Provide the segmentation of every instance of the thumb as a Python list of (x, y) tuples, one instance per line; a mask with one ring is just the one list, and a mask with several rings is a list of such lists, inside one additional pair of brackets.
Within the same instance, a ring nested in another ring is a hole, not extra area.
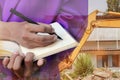
[(40, 66), (44, 65), (45, 61), (44, 59), (39, 59), (37, 62), (37, 66), (42, 67)]
[(44, 59), (39, 59), (39, 60), (34, 62), (34, 66), (33, 71), (34, 72), (38, 71), (40, 68), (41, 67), (44, 65), (45, 61)]

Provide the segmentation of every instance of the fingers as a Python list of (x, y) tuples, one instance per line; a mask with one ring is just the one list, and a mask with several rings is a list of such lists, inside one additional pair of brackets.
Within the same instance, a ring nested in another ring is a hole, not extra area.
[(25, 71), (24, 76), (26, 77), (30, 77), (32, 73), (33, 67), (33, 62), (34, 54), (30, 52), (26, 54), (25, 61), (24, 60), (25, 64)]
[(11, 55), (10, 60), (7, 66), (8, 69), (12, 70), (13, 68), (14, 63), (15, 59), (19, 54), (12, 54), (12, 57)]
[(49, 43), (54, 42), (57, 40), (57, 36), (55, 35), (43, 35), (31, 34), (26, 34), (29, 36), (25, 38), (24, 39), (37, 42), (41, 43), (44, 42), (42, 43), (51, 42)]
[(14, 73), (20, 78), (24, 77), (23, 76), (23, 67), (22, 69), (21, 64), (22, 64), (24, 57), (20, 55), (16, 57), (14, 62), (13, 69)]
[[(34, 54), (32, 53), (27, 53), (25, 57), (21, 55), (17, 54), (14, 54), (9, 58), (6, 57), (3, 61), (3, 65), (7, 67), (9, 69), (14, 72), (14, 73), (18, 78), (22, 78), (24, 76), (26, 78), (30, 77), (32, 73), (33, 69), (33, 62)], [(24, 65), (26, 66), (22, 66), (22, 63), (24, 59)]]
[(13, 69), (16, 70), (20, 69), (22, 63), (23, 57), (24, 56), (17, 56), (14, 62)]
[(40, 68), (45, 62), (45, 60), (44, 59), (39, 59), (37, 62), (37, 64)]
[(36, 32), (49, 33), (53, 33), (54, 31), (54, 30), (51, 25), (46, 24), (42, 23), (39, 23), (39, 25), (33, 24), (28, 24), (27, 27), (28, 25), (27, 29), (32, 32)]
[[(48, 35), (50, 34), (45, 35), (45, 33), (53, 33), (54, 31), (54, 30), (50, 25), (42, 23), (40, 23), (40, 25), (31, 24), (29, 23), (25, 23), (22, 31), (21, 32), (20, 36), (19, 34), (20, 38), (19, 36), (20, 39), (17, 38), (17, 42), (23, 46), (29, 48), (41, 47), (49, 45), (55, 42), (56, 40), (57, 42), (57, 36), (53, 34), (54, 35)], [(42, 34), (37, 34), (36, 32), (40, 32)], [(29, 43), (31, 44), (28, 44)]]
[[(24, 47), (30, 48), (41, 47), (49, 45), (55, 42), (56, 40), (57, 42), (57, 36), (53, 35), (43, 35), (45, 36), (42, 35), (30, 34), (25, 35), (27, 36), (27, 37), (23, 39), (27, 42), (23, 44), (27, 46)], [(29, 43), (31, 44), (28, 44)]]
[(4, 58), (3, 62), (2, 62), (5, 67), (6, 68), (7, 68), (14, 72), (15, 74), (18, 78), (22, 78), (23, 76), (23, 71), (21, 65), (24, 57), (18, 54), (12, 54), (12, 55), (9, 59), (8, 57)]
[(35, 61), (33, 65), (33, 62), (34, 54), (30, 52), (26, 54), (25, 61), (25, 71), (24, 76), (27, 78), (31, 76), (31, 74), (39, 69), (41, 69), (39, 68), (43, 65), (44, 61), (43, 59), (38, 60), (37, 63)]
[(38, 71), (40, 68), (41, 67), (44, 65), (45, 61), (44, 59), (39, 59), (39, 60), (34, 62), (33, 67), (34, 65), (33, 70), (34, 72)]
[(6, 56), (2, 62), (3, 66), (6, 68), (10, 60), (11, 59), (7, 57)]
[[(21, 79), (22, 77), (29, 78), (32, 74), (34, 72), (40, 68), (44, 63), (44, 60), (42, 59), (38, 60), (36, 64), (35, 62), (33, 65), (34, 54), (30, 52), (28, 53), (27, 53), (25, 57), (19, 54), (14, 54), (9, 58), (5, 57), (7, 58), (4, 58), (3, 62), (2, 62), (4, 66), (14, 72), (17, 77)], [(24, 65), (23, 63), (24, 60)]]
[[(55, 42), (57, 40), (57, 36), (55, 35), (41, 35), (30, 33), (24, 34), (27, 35), (23, 38), (26, 39), (38, 42), (46, 42), (46, 41), (50, 43), (53, 42)], [(34, 32), (34, 33), (38, 32), (43, 33), (53, 33), (54, 31), (55, 30), (51, 27), (52, 26), (47, 24), (41, 23), (39, 24), (41, 25), (30, 24), (28, 25), (28, 29), (30, 32)]]

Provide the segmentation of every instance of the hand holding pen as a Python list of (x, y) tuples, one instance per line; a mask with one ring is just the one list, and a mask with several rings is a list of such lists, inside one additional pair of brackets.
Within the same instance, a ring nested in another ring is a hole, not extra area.
[[(26, 21), (33, 24), (40, 25), (38, 23), (30, 19), (19, 12), (14, 9), (11, 8), (10, 12), (13, 14), (14, 14), (19, 17), (25, 21)], [(55, 34), (57, 37), (57, 38), (62, 40), (61, 36), (60, 38), (56, 33), (48, 33), (51, 35)]]

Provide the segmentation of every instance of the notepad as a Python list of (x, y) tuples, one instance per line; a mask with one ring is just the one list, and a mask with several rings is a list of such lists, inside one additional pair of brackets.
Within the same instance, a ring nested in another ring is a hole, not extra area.
[(55, 31), (57, 35), (59, 35), (63, 40), (58, 39), (57, 41), (50, 45), (44, 47), (40, 47), (31, 49), (29, 49), (17, 44), (17, 43), (10, 41), (0, 41), (0, 56), (9, 56), (14, 53), (17, 52), (26, 54), (28, 52), (33, 52), (35, 55), (34, 60), (35, 60), (46, 57), (52, 55), (53, 55), (66, 50), (77, 46), (78, 42), (62, 27), (59, 23), (56, 22), (51, 24)]

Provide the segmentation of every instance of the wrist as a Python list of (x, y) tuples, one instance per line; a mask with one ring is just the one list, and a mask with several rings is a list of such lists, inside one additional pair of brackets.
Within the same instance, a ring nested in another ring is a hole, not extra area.
[(10, 36), (10, 32), (9, 32), (7, 27), (10, 27), (6, 25), (9, 23), (0, 21), (0, 39), (5, 40), (12, 40), (12, 38)]

